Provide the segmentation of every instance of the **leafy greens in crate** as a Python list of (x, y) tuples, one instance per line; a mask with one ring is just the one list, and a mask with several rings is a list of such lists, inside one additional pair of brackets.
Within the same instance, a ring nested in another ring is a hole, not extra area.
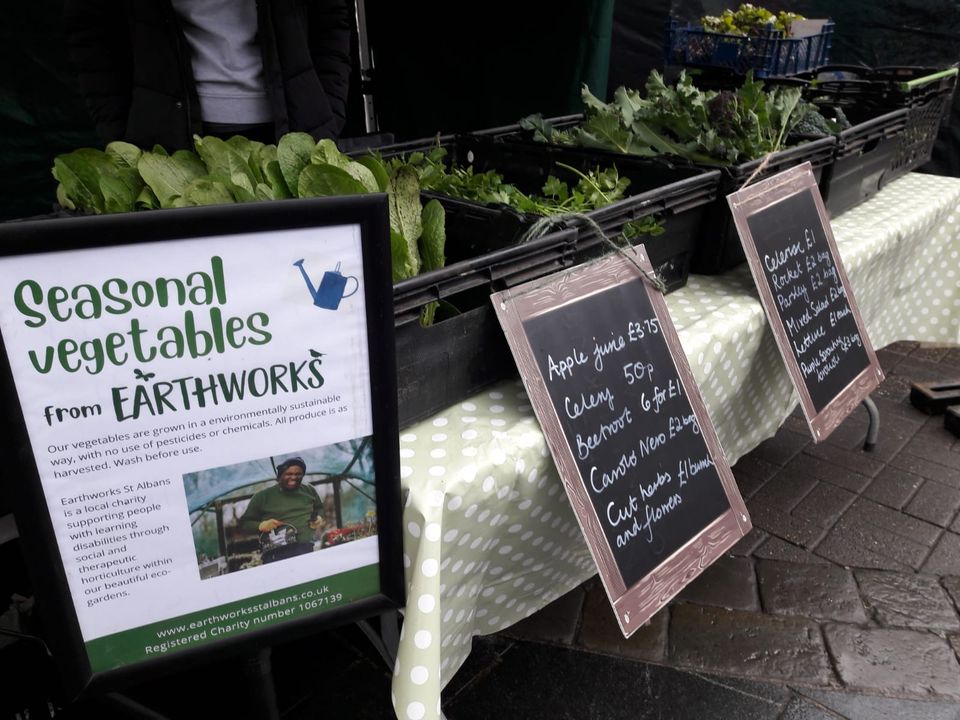
[(444, 266), (445, 213), (437, 199), (421, 204), (418, 171), (403, 163), (392, 163), (388, 168), (375, 157), (365, 157), (355, 161), (340, 152), (332, 140), (316, 141), (307, 133), (288, 133), (274, 146), (235, 136), (226, 141), (213, 137), (195, 137), (195, 152), (180, 149), (171, 155), (159, 145), (147, 151), (125, 142), (111, 142), (104, 151), (85, 147), (55, 158), (52, 174), (59, 182), (56, 199), (65, 210), (97, 214), (218, 204), (384, 192), (388, 194), (393, 278), (395, 282)]
[[(513, 184), (505, 182), (503, 176), (494, 169), (476, 173), (473, 167), (446, 162), (447, 150), (441, 145), (427, 152), (415, 152), (404, 158), (392, 158), (386, 162), (391, 169), (405, 165), (416, 170), (423, 189), (456, 198), (481, 203), (497, 203), (506, 205), (520, 212), (546, 216), (568, 213), (582, 214), (608, 205), (623, 199), (630, 182), (629, 178), (620, 176), (615, 167), (592, 169), (585, 173), (569, 165), (556, 163), (557, 167), (563, 168), (578, 178), (573, 187), (551, 174), (541, 188), (541, 194), (525, 193)], [(621, 232), (627, 239), (643, 235), (660, 235), (664, 230), (661, 223), (652, 215), (625, 224)]]
[(645, 85), (645, 93), (623, 87), (617, 88), (612, 103), (605, 103), (593, 95), (586, 86), (581, 90), (585, 108), (583, 121), (573, 128), (557, 128), (537, 114), (520, 120), (520, 127), (532, 133), (535, 140), (556, 144), (595, 148), (642, 156), (673, 155), (698, 163), (730, 165), (752, 161), (784, 148), (800, 124), (806, 137), (828, 135), (841, 129), (840, 125), (825, 118), (815, 106), (803, 100), (799, 86), (774, 85), (768, 89), (749, 73), (741, 86), (735, 90), (700, 90), (684, 70), (673, 87), (656, 71), (651, 71)]
[(788, 37), (792, 34), (792, 26), (793, 22), (806, 19), (801, 15), (786, 11), (782, 11), (776, 14), (764, 8), (755, 6), (749, 3), (744, 3), (736, 10), (725, 9), (719, 16), (705, 16), (701, 18), (703, 29), (709, 32), (733, 35), (756, 35), (775, 30), (779, 31)]

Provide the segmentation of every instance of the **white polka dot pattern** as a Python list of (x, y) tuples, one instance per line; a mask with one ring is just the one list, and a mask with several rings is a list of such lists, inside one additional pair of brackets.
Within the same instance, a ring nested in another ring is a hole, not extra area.
[[(401, 434), (401, 461), (412, 470), (403, 481), (410, 498), (403, 517), (408, 600), (394, 686), (397, 716), (431, 718), (441, 689), (467, 657), (473, 635), (494, 632), (518, 621), (557, 596), (556, 587), (572, 588), (596, 572), (580, 533), (567, 533), (577, 525), (520, 382), (515, 380), (494, 387)], [(540, 517), (548, 509), (547, 520), (528, 527), (531, 534), (522, 542), (518, 534), (530, 520), (533, 506)], [(508, 595), (483, 592), (493, 584), (504, 589), (516, 577), (522, 581)], [(550, 553), (560, 542), (573, 551), (560, 558)]]
[[(440, 691), (469, 655), (472, 636), (499, 631), (531, 614), (596, 573), (521, 382), (508, 380), (406, 430), (400, 436), (401, 480), (408, 499), (403, 518), (407, 605), (393, 688), (397, 718), (438, 720)], [(872, 199), (832, 223), (840, 254), (874, 346), (878, 348), (897, 340), (960, 342), (960, 180), (912, 173), (885, 188)], [(686, 287), (667, 296), (667, 304), (729, 461), (733, 461), (774, 434), (797, 402), (746, 265), (720, 277), (692, 276)]]

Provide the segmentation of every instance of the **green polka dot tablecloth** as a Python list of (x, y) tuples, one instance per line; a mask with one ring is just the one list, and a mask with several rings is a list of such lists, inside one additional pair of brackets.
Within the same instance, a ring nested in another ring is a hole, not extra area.
[[(408, 595), (393, 682), (393, 705), (400, 720), (440, 718), (440, 692), (469, 654), (472, 636), (497, 632), (528, 616), (597, 572), (557, 475), (538, 424), (519, 379), (493, 387), (401, 432), (400, 459), (404, 495), (404, 559)], [(832, 223), (838, 247), (873, 344), (878, 348), (898, 340), (960, 342), (960, 179), (910, 173)], [(666, 297), (667, 304), (730, 463), (776, 432), (797, 401), (745, 264), (724, 276), (692, 276), (686, 287)]]

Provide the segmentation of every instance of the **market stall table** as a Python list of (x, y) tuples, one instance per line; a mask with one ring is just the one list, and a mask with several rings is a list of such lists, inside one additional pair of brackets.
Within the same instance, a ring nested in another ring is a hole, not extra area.
[[(398, 719), (440, 718), (440, 691), (470, 654), (472, 636), (497, 632), (523, 619), (592, 576), (596, 570), (556, 472), (537, 421), (519, 379), (504, 382), (400, 432), (401, 474), (404, 492), (404, 558), (408, 595), (393, 683), (393, 700)], [(960, 179), (913, 173), (894, 182), (869, 201), (833, 221), (838, 247), (874, 346), (881, 347), (898, 340), (960, 342)], [(667, 297), (667, 303), (722, 444), (731, 464), (775, 432), (798, 402), (745, 265), (723, 276), (691, 276), (687, 286)]]

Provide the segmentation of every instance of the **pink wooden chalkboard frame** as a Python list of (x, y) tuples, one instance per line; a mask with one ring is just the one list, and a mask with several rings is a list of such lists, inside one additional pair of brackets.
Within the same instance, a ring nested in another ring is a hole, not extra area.
[[(623, 635), (629, 637), (688, 584), (745, 535), (752, 527), (746, 508), (705, 407), (662, 295), (648, 284), (630, 260), (615, 254), (593, 263), (582, 265), (546, 278), (494, 294), (491, 298), (564, 486), (592, 555)], [(680, 379), (725, 492), (729, 508), (631, 587), (625, 585), (587, 492), (586, 487), (523, 326), (524, 321), (621, 284), (642, 282), (656, 315)], [(646, 272), (652, 276), (651, 265), (642, 246), (627, 249)]]

